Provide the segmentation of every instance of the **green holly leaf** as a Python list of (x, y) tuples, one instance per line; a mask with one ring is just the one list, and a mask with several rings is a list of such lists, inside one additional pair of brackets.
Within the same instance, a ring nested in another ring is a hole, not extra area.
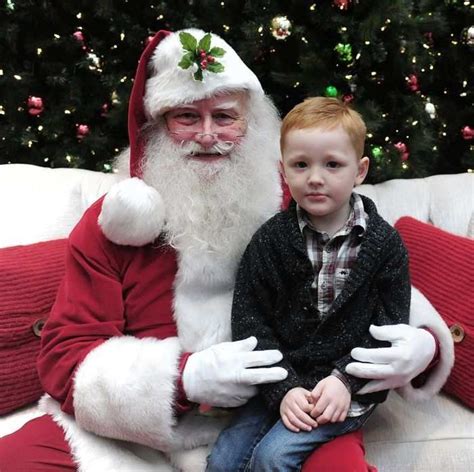
[(213, 47), (209, 52), (210, 55), (216, 57), (222, 57), (224, 56), (226, 52), (223, 48), (217, 47)]
[(214, 63), (208, 63), (207, 68), (210, 72), (217, 73), (223, 72), (225, 68), (224, 67), (221, 63), (217, 62), (212, 62)]
[(204, 80), (203, 79), (203, 74), (201, 69), (198, 69), (194, 74), (194, 79), (200, 81)]
[(187, 52), (189, 53), (184, 54), (181, 60), (178, 64), (178, 66), (184, 69), (187, 69), (193, 64), (194, 60), (194, 54), (191, 52)]
[(195, 52), (197, 45), (197, 40), (194, 36), (189, 33), (185, 32), (181, 32), (179, 35), (180, 41), (182, 45), (183, 49), (184, 49), (193, 53)]
[(201, 50), (201, 49), (207, 52), (209, 51), (211, 43), (211, 35), (212, 34), (208, 33), (199, 41), (198, 49)]

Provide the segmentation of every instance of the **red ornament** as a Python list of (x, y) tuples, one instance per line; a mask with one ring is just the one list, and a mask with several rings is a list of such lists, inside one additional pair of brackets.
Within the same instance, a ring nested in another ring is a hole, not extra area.
[(109, 111), (109, 105), (108, 103), (104, 103), (101, 107), (101, 115), (102, 117), (106, 117)]
[(412, 74), (408, 76), (407, 81), (407, 85), (410, 90), (414, 92), (418, 91), (419, 89), (419, 85), (417, 76), (414, 74)]
[(409, 156), (408, 148), (407, 148), (406, 144), (402, 142), (399, 142), (394, 144), (394, 147), (399, 151), (402, 162), (408, 160)]
[(470, 140), (474, 139), (474, 128), (469, 127), (471, 126), (466, 126), (461, 129), (461, 133), (463, 137), (464, 140)]
[(433, 40), (433, 33), (431, 32), (427, 32), (423, 34), (425, 35), (424, 36), (428, 45), (433, 46), (434, 41)]
[(341, 10), (348, 10), (349, 7), (351, 3), (351, 0), (333, 0), (333, 2), (334, 6), (335, 6)]
[(36, 116), (40, 114), (44, 109), (43, 105), (43, 101), (41, 97), (29, 96), (27, 103), (28, 109), (28, 113), (33, 116)]
[(342, 98), (343, 102), (346, 103), (350, 103), (354, 101), (354, 97), (353, 94), (345, 94)]
[(81, 141), (85, 137), (90, 133), (90, 129), (88, 125), (84, 124), (76, 124), (76, 135), (77, 139)]

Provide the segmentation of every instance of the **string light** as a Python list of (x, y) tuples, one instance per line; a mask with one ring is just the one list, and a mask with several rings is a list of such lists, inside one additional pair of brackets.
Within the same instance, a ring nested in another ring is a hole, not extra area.
[(316, 4), (313, 4), (309, 7), (310, 11), (315, 11), (316, 9)]

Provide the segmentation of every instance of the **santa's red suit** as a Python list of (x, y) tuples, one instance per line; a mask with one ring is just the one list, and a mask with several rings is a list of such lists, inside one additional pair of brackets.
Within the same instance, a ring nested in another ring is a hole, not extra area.
[[(166, 216), (159, 194), (136, 178), (122, 183), (90, 208), (70, 235), (66, 274), (50, 317), (43, 331), (42, 348), (38, 362), (41, 381), (47, 393), (40, 405), (48, 415), (23, 431), (23, 441), (33, 444), (33, 430), (48, 432), (51, 446), (49, 453), (64, 470), (77, 464), (79, 471), (170, 471), (170, 462), (178, 469), (195, 472), (204, 469), (208, 448), (227, 421), (227, 416), (203, 413), (186, 399), (182, 383), (182, 374), (190, 353), (198, 353), (231, 339), (230, 318), (234, 280), (239, 256), (245, 248), (246, 239), (239, 240), (231, 255), (224, 257), (183, 249), (174, 250), (160, 238), (161, 226)], [(195, 83), (190, 71), (177, 67), (183, 53), (177, 34), (159, 32), (147, 47), (140, 62), (132, 93), (129, 115), (131, 175), (141, 177), (141, 159), (146, 145), (140, 131), (149, 120), (157, 118), (164, 109), (210, 96), (220, 90), (246, 90), (251, 98), (263, 93), (256, 78), (227, 43), (212, 34), (213, 46), (223, 47), (227, 52), (221, 60), (225, 67), (223, 74), (209, 74), (202, 83)], [(441, 361), (423, 389), (404, 388), (408, 396), (428, 397), (441, 387), (449, 372), (452, 354), (449, 331), (422, 299), (417, 300), (411, 315), (412, 326), (429, 326), (441, 343)], [(317, 470), (366, 470), (359, 433), (336, 439), (314, 454), (311, 460)], [(279, 208), (281, 197), (276, 159), (264, 182), (259, 183), (264, 199), (254, 203), (253, 230)], [(349, 465), (340, 453), (340, 447), (355, 447)], [(12, 440), (7, 437), (0, 445), (0, 459), (7, 454)], [(17, 470), (4, 461), (2, 471)], [(199, 39), (205, 35), (202, 31), (190, 30)], [(150, 61), (152, 77), (147, 79), (146, 70)], [(31, 459), (25, 451), (24, 460)], [(38, 451), (36, 458), (44, 460)]]

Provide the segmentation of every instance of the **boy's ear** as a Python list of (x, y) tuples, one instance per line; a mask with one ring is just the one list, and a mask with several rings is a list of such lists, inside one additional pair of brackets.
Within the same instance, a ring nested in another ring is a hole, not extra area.
[(282, 176), (285, 182), (286, 184), (287, 182), (287, 181), (283, 164), (283, 162), (280, 158), (279, 163), (279, 169)]
[(355, 185), (361, 185), (367, 175), (369, 168), (370, 161), (368, 157), (364, 155), (360, 160), (358, 164), (358, 172), (355, 181)]

